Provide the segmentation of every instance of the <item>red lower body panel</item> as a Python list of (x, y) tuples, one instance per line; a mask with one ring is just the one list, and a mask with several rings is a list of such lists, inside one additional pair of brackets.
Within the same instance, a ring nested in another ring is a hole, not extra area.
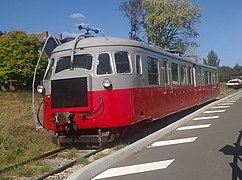
[(209, 100), (214, 99), (218, 96), (219, 88), (207, 87), (204, 91), (200, 91), (192, 86), (178, 86), (180, 87), (166, 88), (138, 88), (114, 90), (108, 91), (108, 90), (88, 92), (88, 107), (79, 107), (52, 109), (51, 106), (51, 95), (45, 96), (44, 111), (44, 124), (46, 128), (55, 131), (64, 130), (66, 122), (62, 122), (56, 123), (60, 120), (55, 115), (62, 112), (67, 112), (75, 115), (74, 120), (79, 129), (112, 128), (126, 126), (137, 123), (145, 119), (154, 120), (196, 105)]

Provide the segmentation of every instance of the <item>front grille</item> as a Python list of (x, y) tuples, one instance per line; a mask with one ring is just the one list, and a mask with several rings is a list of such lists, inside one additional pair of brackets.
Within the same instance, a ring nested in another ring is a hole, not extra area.
[(88, 105), (87, 85), (87, 77), (83, 77), (81, 78), (64, 79), (60, 80), (53, 80), (51, 83), (52, 105), (52, 108), (59, 108), (78, 107), (87, 107)]

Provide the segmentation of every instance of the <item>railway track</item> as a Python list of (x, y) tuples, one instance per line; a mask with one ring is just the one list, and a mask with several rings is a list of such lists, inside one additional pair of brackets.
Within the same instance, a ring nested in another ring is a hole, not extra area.
[(31, 179), (40, 180), (42, 180), (48, 177), (52, 176), (65, 170), (73, 166), (77, 163), (77, 159), (82, 158), (86, 159), (93, 155), (94, 155), (101, 151), (105, 150), (105, 147), (101, 147), (103, 148), (94, 149), (78, 150), (75, 152), (79, 155), (77, 156), (79, 157), (74, 159), (63, 158), (63, 154), (67, 154), (69, 149), (65, 148), (58, 148), (51, 151), (49, 151), (38, 156), (34, 157), (22, 162), (10, 165), (1, 169), (0, 170), (0, 174), (9, 172), (10, 171), (23, 166), (27, 166), (31, 163), (37, 161), (42, 161), (44, 165), (48, 164), (51, 168), (52, 170), (45, 174), (33, 177), (31, 177)]
[[(130, 144), (146, 136), (147, 135), (157, 131), (158, 130), (168, 125), (185, 116), (189, 114), (195, 110), (200, 108), (203, 106), (199, 106), (186, 110), (185, 110), (179, 113), (171, 115), (163, 119), (162, 122), (156, 121), (152, 123), (144, 123), (146, 122), (141, 123), (140, 129), (141, 130), (134, 133), (133, 132), (131, 137), (129, 133), (129, 135), (122, 138), (113, 142), (108, 145), (109, 148), (104, 147), (104, 148), (95, 149), (87, 148), (86, 146), (85, 150), (80, 150), (82, 148), (78, 148), (79, 150), (77, 150), (79, 157), (86, 159), (93, 155), (94, 155), (101, 151), (102, 152), (106, 150), (107, 149), (114, 149), (114, 151), (118, 150), (116, 149), (118, 145), (122, 145), (127, 146), (125, 145)], [(66, 152), (67, 148), (58, 148), (56, 149), (48, 152), (41, 155), (37, 157), (32, 158), (23, 162), (17, 164), (11, 165), (2, 169), (0, 169), (0, 174), (9, 171), (13, 170), (15, 168), (26, 165), (31, 162), (39, 160), (47, 162), (49, 162), (49, 164), (54, 164), (52, 167), (53, 170), (47, 173), (42, 175), (29, 178), (30, 179), (34, 179), (38, 180), (45, 179), (50, 180), (59, 179), (63, 179), (61, 178), (55, 178), (54, 174), (55, 175), (73, 166), (78, 163), (77, 162), (77, 158), (75, 159), (61, 158), (58, 157), (64, 157), (59, 155)], [(53, 178), (50, 177), (53, 176)], [(69, 176), (64, 176), (67, 177)]]

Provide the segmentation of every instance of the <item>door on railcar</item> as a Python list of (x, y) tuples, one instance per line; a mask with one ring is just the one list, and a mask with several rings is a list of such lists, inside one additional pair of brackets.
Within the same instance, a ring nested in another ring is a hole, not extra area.
[(140, 88), (144, 87), (144, 83), (145, 83), (142, 67), (142, 63), (141, 56), (140, 54), (136, 54), (135, 57), (135, 62), (136, 70), (135, 74), (136, 78), (136, 88)]
[(135, 66), (134, 70), (135, 82), (135, 90), (133, 91), (134, 103), (135, 121), (139, 121), (145, 118), (146, 118), (146, 98), (145, 87), (145, 82), (143, 70), (142, 58), (141, 53), (136, 53), (135, 55), (134, 53), (135, 59)]
[(163, 88), (162, 92), (163, 96), (163, 101), (164, 109), (163, 107), (164, 114), (169, 114), (171, 112), (172, 108), (172, 104), (171, 100), (173, 92), (173, 89), (171, 81), (171, 70), (170, 65), (167, 59), (163, 59), (161, 63), (161, 76), (162, 74), (161, 80), (161, 84)]
[(203, 68), (199, 66), (195, 66), (196, 83), (195, 89), (196, 95), (197, 104), (201, 104), (204, 100), (204, 91), (205, 93), (204, 84), (204, 72)]

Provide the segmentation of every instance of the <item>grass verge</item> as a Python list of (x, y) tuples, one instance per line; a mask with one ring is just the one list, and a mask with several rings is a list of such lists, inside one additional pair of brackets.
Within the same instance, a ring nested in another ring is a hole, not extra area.
[[(0, 116), (0, 169), (9, 165), (12, 164), (18, 163), (43, 153), (56, 147), (51, 141), (52, 133), (42, 129), (36, 131), (32, 115), (31, 102), (31, 92), (0, 92), (0, 109), (1, 107)], [(35, 168), (27, 167), (20, 169), (14, 171), (14, 176), (21, 176), (25, 174), (33, 175), (36, 170)]]

